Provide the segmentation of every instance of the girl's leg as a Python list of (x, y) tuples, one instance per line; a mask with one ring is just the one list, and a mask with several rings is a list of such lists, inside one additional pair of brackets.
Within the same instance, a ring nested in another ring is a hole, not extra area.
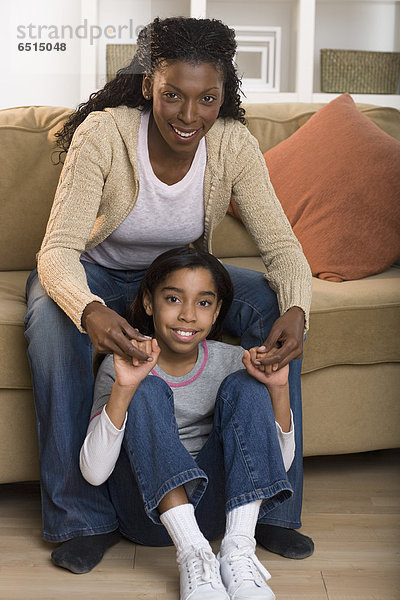
[[(302, 361), (302, 357), (290, 363), (289, 381), (291, 406), (296, 424), (296, 452), (294, 460), (288, 474), (288, 478), (294, 491), (292, 498), (283, 505), (279, 506), (259, 521), (256, 532), (257, 541), (269, 550), (291, 558), (304, 558), (313, 553), (313, 543), (311, 539), (293, 530), (301, 527), (301, 518), (303, 483), (302, 407), (301, 388), (300, 380)], [(235, 296), (230, 310), (225, 321), (225, 328), (228, 333), (240, 337), (242, 346), (246, 348), (262, 344), (266, 339), (273, 324), (279, 316), (279, 310), (275, 294), (270, 288), (262, 273), (229, 265), (225, 265), (233, 281)]]
[(154, 376), (149, 376), (141, 383), (129, 407), (122, 451), (109, 482), (110, 493), (119, 518), (121, 532), (134, 542), (149, 545), (168, 545), (172, 543), (176, 546), (180, 576), (181, 600), (208, 598), (218, 600), (229, 600), (220, 578), (218, 562), (208, 542), (198, 527), (193, 508), (203, 495), (207, 482), (206, 476), (180, 442), (175, 416), (172, 390), (164, 381)]
[[(266, 582), (271, 576), (255, 556), (255, 530), (257, 519), (288, 500), (292, 494), (292, 489), (285, 470), (276, 430), (275, 420), (267, 389), (242, 370), (227, 377), (221, 385), (217, 398), (213, 431), (196, 460), (209, 477), (209, 486), (197, 509), (198, 520), (202, 530), (209, 521), (208, 516), (217, 504), (220, 522), (214, 524), (214, 534), (221, 534), (221, 505), (227, 515), (225, 533), (219, 557), (222, 579), (232, 599), (236, 600), (257, 598), (267, 600), (272, 600), (275, 596)], [(223, 473), (225, 482), (223, 491), (219, 482)], [(214, 483), (216, 490), (212, 491)]]

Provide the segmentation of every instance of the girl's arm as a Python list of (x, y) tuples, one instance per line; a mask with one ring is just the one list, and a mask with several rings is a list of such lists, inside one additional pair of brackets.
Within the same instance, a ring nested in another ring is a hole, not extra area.
[(145, 362), (141, 362), (136, 359), (126, 360), (114, 353), (114, 366), (116, 377), (110, 396), (105, 408), (107, 415), (114, 426), (120, 430), (125, 420), (127, 410), (132, 399), (141, 381), (146, 377), (157, 362), (160, 351), (159, 347), (155, 338), (151, 340), (147, 340), (143, 342), (132, 341), (132, 344), (137, 348), (148, 354), (152, 360)]
[(140, 362), (134, 359), (131, 363), (114, 354), (115, 381), (111, 374), (100, 368), (95, 390), (103, 397), (105, 393), (107, 399), (102, 408), (92, 419), (89, 425), (86, 437), (80, 452), (80, 466), (82, 474), (87, 481), (93, 485), (99, 485), (108, 479), (114, 468), (119, 455), (123, 439), (128, 408), (140, 383), (149, 373), (156, 363), (160, 351), (155, 339), (143, 343), (131, 342), (139, 346), (152, 357), (152, 362)]
[(270, 396), (276, 422), (280, 425), (283, 432), (289, 432), (291, 428), (290, 398), (288, 380), (289, 367), (288, 365), (278, 370), (274, 370), (274, 365), (254, 364), (272, 353), (259, 352), (257, 348), (244, 351), (243, 362), (248, 372), (267, 387)]
[(295, 445), (294, 426), (290, 404), (290, 398), (288, 381), (289, 365), (275, 371), (273, 370), (276, 365), (253, 364), (264, 357), (266, 353), (258, 351), (258, 348), (253, 348), (249, 351), (245, 349), (242, 361), (248, 372), (251, 375), (266, 386), (268, 390), (275, 418), (278, 439), (285, 468), (288, 471), (293, 461), (295, 453)]

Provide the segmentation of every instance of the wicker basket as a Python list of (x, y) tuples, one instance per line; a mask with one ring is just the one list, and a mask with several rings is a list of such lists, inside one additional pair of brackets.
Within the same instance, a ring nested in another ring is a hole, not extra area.
[(107, 78), (107, 82), (114, 79), (118, 70), (129, 65), (136, 50), (136, 44), (106, 44), (106, 58)]
[(342, 92), (380, 94), (395, 94), (399, 92), (400, 65), (400, 52), (380, 52), (349, 50), (321, 49), (321, 92), (344, 93)]

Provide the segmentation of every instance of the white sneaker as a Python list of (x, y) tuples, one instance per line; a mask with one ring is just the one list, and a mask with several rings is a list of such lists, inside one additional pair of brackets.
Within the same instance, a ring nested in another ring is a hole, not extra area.
[(177, 557), (180, 574), (180, 600), (230, 600), (221, 579), (218, 560), (212, 551), (205, 548), (196, 549), (192, 548), (191, 551)]
[(262, 600), (276, 600), (276, 596), (266, 582), (271, 578), (270, 574), (256, 557), (255, 552), (255, 544), (249, 539), (247, 545), (238, 545), (222, 557), (218, 554), (222, 581), (229, 594), (230, 600), (249, 600), (253, 599)]

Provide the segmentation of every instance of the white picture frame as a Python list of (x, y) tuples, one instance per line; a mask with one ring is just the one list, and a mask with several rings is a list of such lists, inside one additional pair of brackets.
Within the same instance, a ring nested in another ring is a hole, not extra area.
[[(239, 74), (242, 79), (242, 87), (244, 92), (249, 91), (257, 91), (280, 92), (281, 42), (281, 27), (265, 26), (232, 26), (236, 31), (237, 50), (235, 58)], [(249, 63), (251, 53), (255, 57), (250, 69), (249, 68)], [(252, 71), (257, 70), (256, 74)]]

